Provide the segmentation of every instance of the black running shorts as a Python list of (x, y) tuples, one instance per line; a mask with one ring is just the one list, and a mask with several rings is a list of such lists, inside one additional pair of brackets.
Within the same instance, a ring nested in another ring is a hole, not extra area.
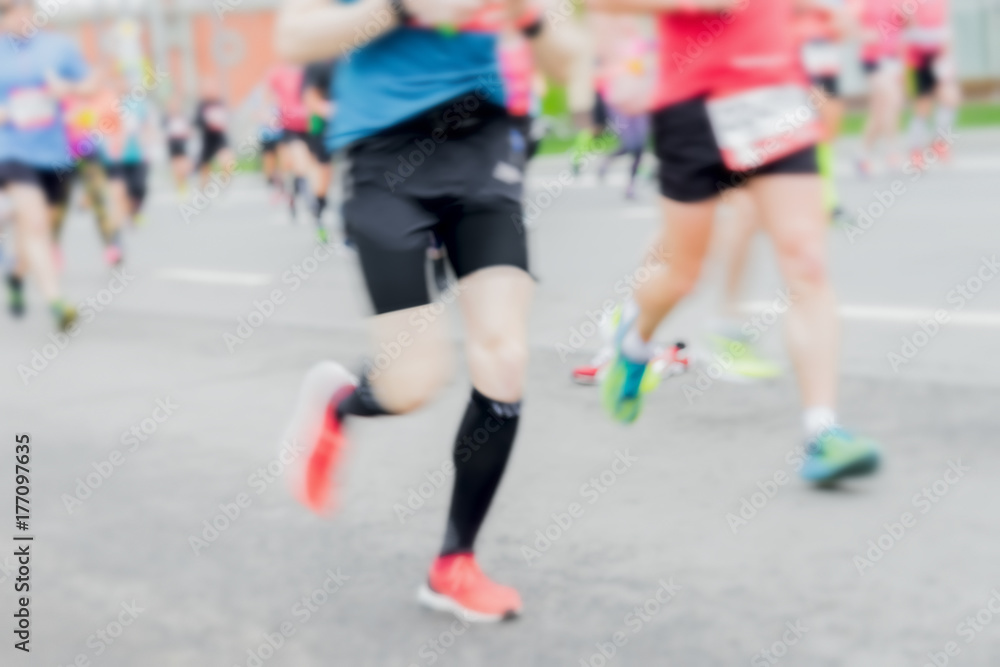
[(750, 172), (735, 172), (726, 167), (711, 127), (704, 97), (673, 104), (653, 113), (653, 124), (655, 151), (659, 161), (659, 182), (661, 195), (671, 200), (689, 203), (707, 200), (730, 188), (738, 186), (754, 175), (783, 174), (816, 174), (817, 168), (814, 147), (806, 148), (764, 165)]
[(36, 186), (41, 189), (49, 206), (59, 206), (64, 204), (69, 200), (71, 171), (52, 169), (45, 169), (19, 162), (11, 161), (1, 161), (0, 166), (0, 189), (11, 183), (27, 184)]
[(226, 148), (228, 144), (225, 134), (214, 132), (203, 133), (201, 150), (198, 165), (199, 169), (212, 164), (220, 152)]
[(184, 138), (170, 137), (168, 140), (168, 154), (170, 158), (186, 157), (187, 149), (187, 140)]
[(367, 288), (377, 314), (426, 305), (431, 301), (425, 272), (429, 232), (434, 232), (447, 248), (448, 257), (459, 279), (485, 267), (505, 265), (527, 270), (527, 248), (522, 219), (522, 183), (525, 161), (526, 141), (504, 110), (470, 95), (445, 104), (417, 118), (355, 143), (348, 151), (350, 163), (343, 214), (346, 232), (358, 251)]
[(915, 65), (914, 72), (916, 93), (918, 97), (928, 96), (934, 93), (938, 84), (938, 78), (935, 72), (935, 63), (940, 53), (932, 52), (923, 52), (918, 55)]
[(148, 165), (145, 163), (127, 163), (120, 162), (105, 164), (105, 170), (108, 180), (120, 180), (124, 182), (128, 196), (134, 201), (142, 203), (147, 195)]
[(327, 165), (331, 163), (332, 155), (326, 146), (324, 135), (321, 131), (320, 133), (311, 133), (307, 135), (306, 142), (310, 152), (318, 163), (322, 165)]
[(839, 97), (839, 84), (838, 75), (818, 75), (810, 76), (810, 82), (813, 87), (823, 91), (829, 97), (835, 99)]

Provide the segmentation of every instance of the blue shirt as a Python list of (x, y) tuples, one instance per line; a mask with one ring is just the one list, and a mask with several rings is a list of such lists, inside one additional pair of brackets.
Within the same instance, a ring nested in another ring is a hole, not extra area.
[(328, 148), (334, 150), (398, 124), (459, 96), (475, 93), (480, 102), (487, 101), (503, 107), (504, 89), (500, 74), (496, 33), (464, 32), (448, 36), (434, 29), (401, 27), (340, 58), (331, 96), (337, 101), (336, 115), (327, 133)]
[(79, 81), (87, 76), (87, 66), (80, 51), (72, 40), (62, 34), (46, 31), (40, 31), (30, 38), (20, 39), (7, 35), (0, 36), (0, 106), (5, 107), (7, 118), (0, 126), (0, 161), (16, 161), (44, 169), (53, 169), (72, 163), (60, 102), (47, 93), (46, 73), (51, 72), (64, 80)]

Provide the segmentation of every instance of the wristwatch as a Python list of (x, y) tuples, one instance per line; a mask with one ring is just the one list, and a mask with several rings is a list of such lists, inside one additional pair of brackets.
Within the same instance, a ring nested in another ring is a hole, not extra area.
[(544, 27), (545, 22), (543, 13), (538, 7), (532, 7), (520, 18), (514, 23), (522, 34), (528, 39), (534, 39), (540, 34)]
[(389, 0), (390, 10), (397, 15), (400, 25), (406, 25), (412, 17), (412, 15), (407, 9), (404, 4), (404, 0)]

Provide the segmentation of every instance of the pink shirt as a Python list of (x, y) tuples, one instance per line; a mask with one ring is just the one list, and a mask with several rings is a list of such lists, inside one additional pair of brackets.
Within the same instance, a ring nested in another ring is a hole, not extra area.
[(274, 94), (281, 119), (283, 129), (299, 132), (305, 132), (308, 127), (308, 113), (303, 102), (302, 93), (303, 68), (294, 66), (282, 65), (272, 69), (268, 77), (268, 84)]
[(860, 20), (864, 35), (861, 53), (862, 61), (875, 62), (883, 58), (900, 56), (902, 51), (902, 38), (907, 19), (899, 7), (899, 0), (864, 0), (861, 11)]
[(654, 96), (654, 109), (706, 95), (737, 92), (757, 87), (805, 82), (801, 71), (792, 22), (793, 10), (792, 0), (741, 0), (731, 12), (676, 12), (663, 14), (659, 19), (659, 79)]
[(911, 21), (912, 25), (921, 27), (932, 28), (943, 27), (948, 24), (948, 0), (923, 0), (917, 3), (917, 8), (912, 17)]

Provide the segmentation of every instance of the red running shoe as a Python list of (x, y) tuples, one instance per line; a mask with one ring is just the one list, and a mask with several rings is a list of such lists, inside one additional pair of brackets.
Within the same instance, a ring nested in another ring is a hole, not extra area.
[(294, 453), (295, 459), (290, 468), (290, 481), (294, 495), (305, 505), (316, 513), (324, 514), (333, 510), (335, 503), (334, 476), (346, 441), (342, 425), (335, 412), (335, 406), (354, 390), (357, 379), (339, 364), (332, 362), (324, 362), (315, 366), (308, 372), (301, 388), (295, 412), (286, 432), (282, 447)]
[(515, 589), (495, 583), (483, 574), (471, 553), (460, 553), (438, 557), (432, 565), (427, 582), (418, 592), (418, 599), (421, 604), (437, 611), (449, 612), (468, 622), (493, 622), (514, 618), (521, 612), (522, 606), (520, 595)]

